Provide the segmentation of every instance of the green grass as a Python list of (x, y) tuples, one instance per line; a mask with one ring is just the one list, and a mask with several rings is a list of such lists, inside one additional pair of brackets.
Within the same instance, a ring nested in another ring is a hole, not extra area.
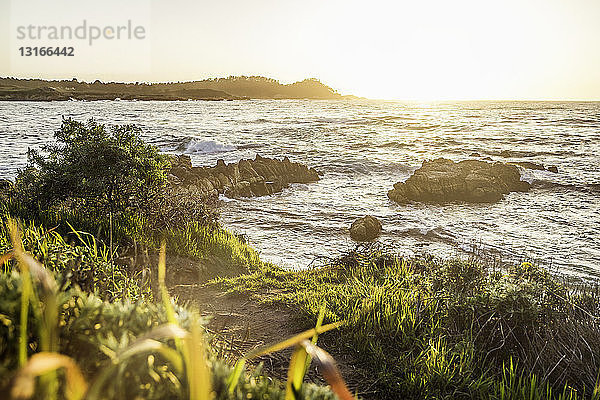
[(235, 275), (256, 270), (262, 267), (263, 263), (260, 259), (258, 253), (237, 236), (218, 226), (209, 226), (196, 223), (187, 223), (182, 228), (166, 230), (161, 236), (167, 245), (167, 249), (170, 254), (176, 254), (193, 258), (202, 261), (211, 266), (212, 270), (207, 272), (209, 277)]
[[(71, 357), (81, 369), (86, 380), (93, 382), (111, 361), (111, 354), (121, 353), (133, 344), (138, 338), (167, 323), (163, 306), (147, 302), (118, 301), (109, 303), (92, 294), (82, 292), (78, 288), (59, 293), (59, 353)], [(156, 399), (189, 399), (186, 389), (186, 375), (176, 369), (170, 361), (159, 353), (148, 352), (138, 354), (121, 363), (102, 387), (102, 398), (109, 399), (135, 398)], [(11, 380), (17, 370), (18, 328), (22, 279), (18, 273), (0, 274), (0, 291), (2, 298), (0, 305), (0, 396), (9, 392)], [(239, 399), (256, 398), (283, 399), (286, 393), (282, 384), (261, 374), (260, 369), (253, 372), (240, 374), (235, 391), (228, 393), (227, 381), (232, 371), (230, 367), (209, 354), (208, 366), (211, 372), (211, 384), (215, 399)], [(29, 359), (40, 350), (40, 327), (42, 323), (38, 312), (42, 307), (32, 304), (28, 326), (27, 346)], [(178, 323), (186, 330), (191, 330), (194, 321), (193, 310), (175, 306), (175, 315)], [(303, 392), (307, 399), (333, 399), (333, 395), (325, 388), (312, 385), (304, 385)], [(168, 339), (159, 339), (162, 343), (175, 350), (174, 342)]]
[[(20, 220), (19, 224), (23, 233), (23, 245), (31, 255), (44, 264), (47, 269), (58, 274), (60, 283), (77, 285), (86, 291), (99, 293), (103, 297), (110, 300), (122, 298), (127, 298), (135, 300), (149, 295), (149, 288), (140, 286), (141, 280), (138, 273), (130, 273), (125, 266), (112, 262), (108, 246), (96, 240), (94, 236), (78, 231), (72, 231), (69, 236), (59, 234), (57, 230), (47, 229), (33, 223), (25, 223)], [(7, 218), (5, 215), (0, 226), (0, 254), (4, 254), (12, 249), (9, 231), (5, 222)], [(15, 268), (16, 262), (12, 261), (0, 266), (6, 274)]]
[[(240, 238), (218, 226), (188, 223), (181, 227), (138, 237), (152, 249), (158, 249), (163, 239), (169, 254), (187, 257), (210, 269), (205, 278), (215, 277), (232, 290), (250, 293), (263, 302), (285, 303), (300, 310), (309, 319), (315, 322), (324, 306), (325, 322), (346, 321), (336, 340), (339, 349), (353, 353), (365, 375), (373, 377), (373, 387), (382, 398), (431, 398), (560, 399), (597, 398), (597, 382), (600, 363), (600, 331), (596, 315), (600, 315), (599, 288), (595, 285), (558, 278), (530, 264), (522, 264), (506, 270), (493, 270), (475, 262), (460, 260), (442, 260), (430, 257), (404, 259), (374, 248), (361, 249), (322, 267), (304, 271), (286, 271), (261, 261), (257, 253)], [(151, 264), (134, 269), (112, 261), (106, 243), (77, 229), (92, 222), (82, 217), (60, 222), (68, 228), (45, 229), (40, 224), (20, 222), (25, 249), (53, 273), (66, 293), (87, 305), (84, 310), (97, 309), (104, 319), (97, 320), (88, 310), (84, 322), (61, 320), (61, 354), (66, 354), (82, 365), (86, 377), (94, 376), (100, 367), (89, 363), (79, 352), (99, 355), (96, 359), (106, 361), (97, 349), (124, 348), (137, 336), (166, 321), (159, 306), (154, 304), (149, 286), (140, 273), (140, 268), (156, 269)], [(168, 367), (158, 389), (154, 388), (156, 375), (148, 371), (151, 380), (142, 380), (131, 396), (144, 392), (144, 397), (179, 396), (174, 372)], [(17, 349), (18, 309), (0, 311), (6, 341), (5, 348)], [(0, 254), (13, 249), (9, 233), (4, 223), (0, 229)], [(116, 315), (134, 315), (146, 322), (134, 323), (125, 339), (120, 328), (126, 323)], [(28, 357), (43, 348), (40, 337), (27, 340)], [(8, 293), (23, 291), (22, 282), (13, 276), (12, 287), (2, 291), (2, 305)], [(2, 367), (7, 373), (15, 368), (18, 353), (2, 355), (10, 363)], [(213, 359), (213, 371), (223, 371), (222, 381), (226, 382), (231, 370)], [(83, 312), (65, 300), (61, 317)], [(95, 337), (93, 346), (88, 348), (85, 341), (96, 331), (103, 332), (104, 326), (112, 332)], [(2, 265), (4, 279), (14, 274), (15, 261)], [(40, 315), (30, 314), (28, 321), (40, 320)], [(240, 388), (244, 387), (246, 374), (241, 375)], [(152, 318), (144, 319), (145, 312), (154, 313)], [(164, 378), (176, 386), (163, 385)], [(181, 308), (178, 313), (186, 315), (190, 312)], [(27, 332), (35, 332), (29, 321)], [(100, 299), (113, 301), (110, 306)], [(94, 307), (84, 302), (96, 302)]]
[(363, 248), (320, 268), (303, 271), (286, 271), (266, 265), (252, 273), (218, 281), (234, 291), (250, 293), (263, 302), (285, 303), (301, 309), (309, 319), (316, 318), (323, 303), (327, 305), (326, 321), (347, 321), (336, 345), (353, 353), (373, 380), (380, 398), (444, 398), (551, 399), (597, 398), (597, 382), (600, 363), (599, 286), (560, 279), (528, 263), (502, 271), (495, 271), (475, 262), (460, 260), (442, 260), (429, 257), (405, 259), (381, 252), (376, 248)]
[[(78, 210), (70, 208), (68, 204), (59, 204), (44, 210), (26, 208), (23, 203), (18, 200), (0, 197), (0, 213), (5, 221), (7, 215), (33, 224), (51, 229), (64, 236), (70, 234), (73, 226), (77, 230), (90, 233), (99, 241), (109, 244), (111, 226), (108, 216), (104, 214), (98, 215), (91, 210)], [(137, 213), (132, 212), (115, 216), (113, 220), (113, 244), (124, 247), (136, 241), (141, 244), (147, 244), (154, 235), (148, 235), (149, 230), (145, 229), (146, 222), (144, 218)]]
[[(67, 244), (60, 235), (29, 224), (21, 235), (12, 223), (4, 228), (1, 251), (12, 250), (12, 258), (3, 257), (0, 284), (0, 397), (6, 397), (10, 391), (26, 398), (35, 394), (38, 398), (99, 399), (143, 398), (148, 399), (289, 399), (334, 399), (334, 395), (328, 388), (302, 383), (292, 397), (283, 384), (261, 374), (259, 369), (247, 374), (242, 368), (237, 368), (234, 375), (231, 367), (220, 361), (206, 344), (204, 322), (195, 309), (174, 305), (166, 290), (164, 256), (159, 266), (159, 282), (162, 303), (153, 303), (146, 297), (138, 297), (135, 301), (128, 295), (109, 302), (70, 283), (65, 278), (61, 284), (55, 280), (65, 270), (63, 260), (78, 249)], [(321, 327), (261, 350), (263, 354), (299, 344), (305, 339), (338, 326), (334, 325)], [(87, 252), (79, 268), (93, 262), (93, 267), (102, 266), (107, 260), (92, 247), (93, 241), (83, 246)], [(43, 265), (29, 255), (34, 252), (39, 255), (44, 254)], [(325, 359), (323, 351), (311, 345), (309, 350)], [(52, 272), (45, 267), (55, 266)], [(304, 372), (303, 363), (298, 367)], [(9, 231), (10, 241), (5, 237)]]

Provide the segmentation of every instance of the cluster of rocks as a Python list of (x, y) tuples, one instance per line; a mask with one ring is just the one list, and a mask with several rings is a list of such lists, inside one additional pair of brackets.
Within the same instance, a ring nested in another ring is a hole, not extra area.
[(394, 189), (388, 192), (388, 197), (392, 200), (399, 203), (406, 203), (412, 201), (442, 203), (455, 201), (468, 202), (495, 202), (501, 200), (505, 194), (512, 192), (524, 192), (530, 190), (530, 183), (520, 180), (520, 173), (517, 166), (498, 162), (493, 163), (477, 160), (466, 160), (458, 162), (442, 158), (431, 161), (424, 161), (421, 167), (414, 172), (405, 182), (399, 182), (394, 185)]
[(236, 163), (227, 164), (222, 160), (218, 160), (215, 167), (193, 167), (190, 157), (186, 155), (179, 155), (172, 158), (171, 162), (172, 166), (169, 175), (169, 182), (173, 188), (209, 197), (223, 194), (230, 198), (264, 196), (279, 192), (293, 183), (308, 183), (318, 181), (320, 176), (316, 170), (299, 163), (291, 162), (286, 156), (281, 160), (262, 157), (257, 154), (254, 160), (241, 160)]
[[(495, 202), (501, 200), (505, 194), (512, 192), (524, 192), (530, 190), (530, 183), (521, 180), (518, 165), (527, 168), (557, 172), (556, 167), (547, 167), (532, 163), (512, 163), (490, 162), (482, 160), (466, 160), (458, 162), (442, 158), (426, 161), (404, 182), (397, 182), (387, 196), (395, 202), (404, 203), (413, 201), (422, 202), (443, 203), (456, 201), (469, 202)], [(292, 162), (286, 157), (280, 160), (256, 156), (254, 160), (241, 160), (235, 163), (227, 164), (222, 160), (218, 160), (215, 167), (194, 167), (188, 155), (179, 155), (171, 157), (171, 167), (168, 178), (171, 187), (181, 193), (213, 197), (223, 194), (229, 198), (264, 196), (279, 192), (293, 183), (308, 183), (318, 181), (320, 176), (316, 170), (299, 163)], [(375, 240), (382, 232), (382, 224), (377, 218), (368, 215), (354, 221), (349, 230), (351, 238), (358, 242)], [(13, 183), (6, 180), (0, 180), (0, 194), (9, 190)]]

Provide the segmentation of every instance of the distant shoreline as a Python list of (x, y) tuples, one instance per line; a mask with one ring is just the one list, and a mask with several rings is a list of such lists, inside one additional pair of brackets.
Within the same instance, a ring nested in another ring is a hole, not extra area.
[(81, 100), (89, 101), (110, 100), (170, 101), (203, 100), (222, 101), (260, 99), (319, 99), (323, 100), (344, 99), (356, 99), (356, 96), (343, 96), (332, 88), (315, 79), (308, 79), (290, 84), (282, 84), (273, 79), (257, 76), (249, 77), (242, 76), (236, 77), (207, 79), (200, 81), (169, 83), (117, 83), (113, 82), (105, 83), (98, 80), (92, 83), (75, 80), (56, 80), (0, 78), (0, 101), (58, 101)]

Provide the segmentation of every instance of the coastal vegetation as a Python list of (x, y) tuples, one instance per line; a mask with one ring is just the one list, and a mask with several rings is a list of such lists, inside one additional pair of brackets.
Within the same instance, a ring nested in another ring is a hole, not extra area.
[[(508, 266), (488, 265), (477, 260), (441, 259), (430, 256), (405, 258), (380, 244), (363, 244), (341, 257), (303, 271), (285, 270), (263, 261), (244, 239), (220, 226), (213, 196), (177, 191), (169, 177), (178, 163), (140, 140), (135, 126), (109, 128), (92, 121), (85, 123), (65, 119), (53, 145), (29, 155), (30, 166), (21, 172), (14, 183), (0, 189), (0, 268), (0, 397), (92, 399), (98, 398), (289, 399), (351, 399), (332, 358), (315, 344), (333, 352), (350, 356), (360, 380), (348, 383), (360, 398), (471, 399), (600, 399), (600, 293), (597, 283), (556, 276), (527, 262)], [(173, 280), (193, 285), (217, 291), (224, 297), (241, 296), (264, 307), (285, 306), (303, 319), (305, 332), (291, 338), (280, 336), (274, 345), (261, 346), (241, 354), (234, 344), (215, 340), (216, 333), (208, 328), (207, 304), (184, 302), (170, 296)], [(288, 347), (294, 347), (285, 383), (273, 378), (268, 364), (254, 365), (251, 360)], [(312, 358), (330, 386), (304, 382)], [(195, 273), (177, 277), (177, 259), (195, 267)]]
[(229, 291), (247, 293), (266, 304), (280, 303), (299, 308), (309, 320), (317, 315), (322, 304), (327, 304), (325, 321), (347, 321), (340, 330), (336, 345), (346, 348), (369, 372), (362, 385), (378, 387), (376, 398), (555, 399), (598, 398), (599, 346), (600, 330), (597, 323), (600, 307), (597, 284), (571, 281), (555, 276), (527, 262), (505, 268), (494, 268), (473, 260), (441, 259), (430, 257), (403, 258), (377, 244), (361, 245), (346, 255), (316, 268), (302, 271), (285, 271), (272, 266), (238, 277), (219, 280)]

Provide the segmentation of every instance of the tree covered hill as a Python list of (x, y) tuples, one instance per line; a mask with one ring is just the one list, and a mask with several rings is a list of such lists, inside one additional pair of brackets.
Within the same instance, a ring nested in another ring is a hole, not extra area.
[(337, 91), (315, 79), (309, 79), (289, 84), (283, 84), (274, 79), (257, 76), (233, 76), (226, 78), (213, 78), (200, 81), (157, 83), (119, 83), (113, 82), (105, 83), (98, 80), (92, 83), (75, 80), (57, 80), (51, 81), (35, 79), (0, 78), (0, 100), (8, 101), (13, 100), (39, 101), (62, 100), (113, 100), (118, 98), (125, 100), (225, 100), (248, 99), (339, 99), (347, 97), (340, 95)]

